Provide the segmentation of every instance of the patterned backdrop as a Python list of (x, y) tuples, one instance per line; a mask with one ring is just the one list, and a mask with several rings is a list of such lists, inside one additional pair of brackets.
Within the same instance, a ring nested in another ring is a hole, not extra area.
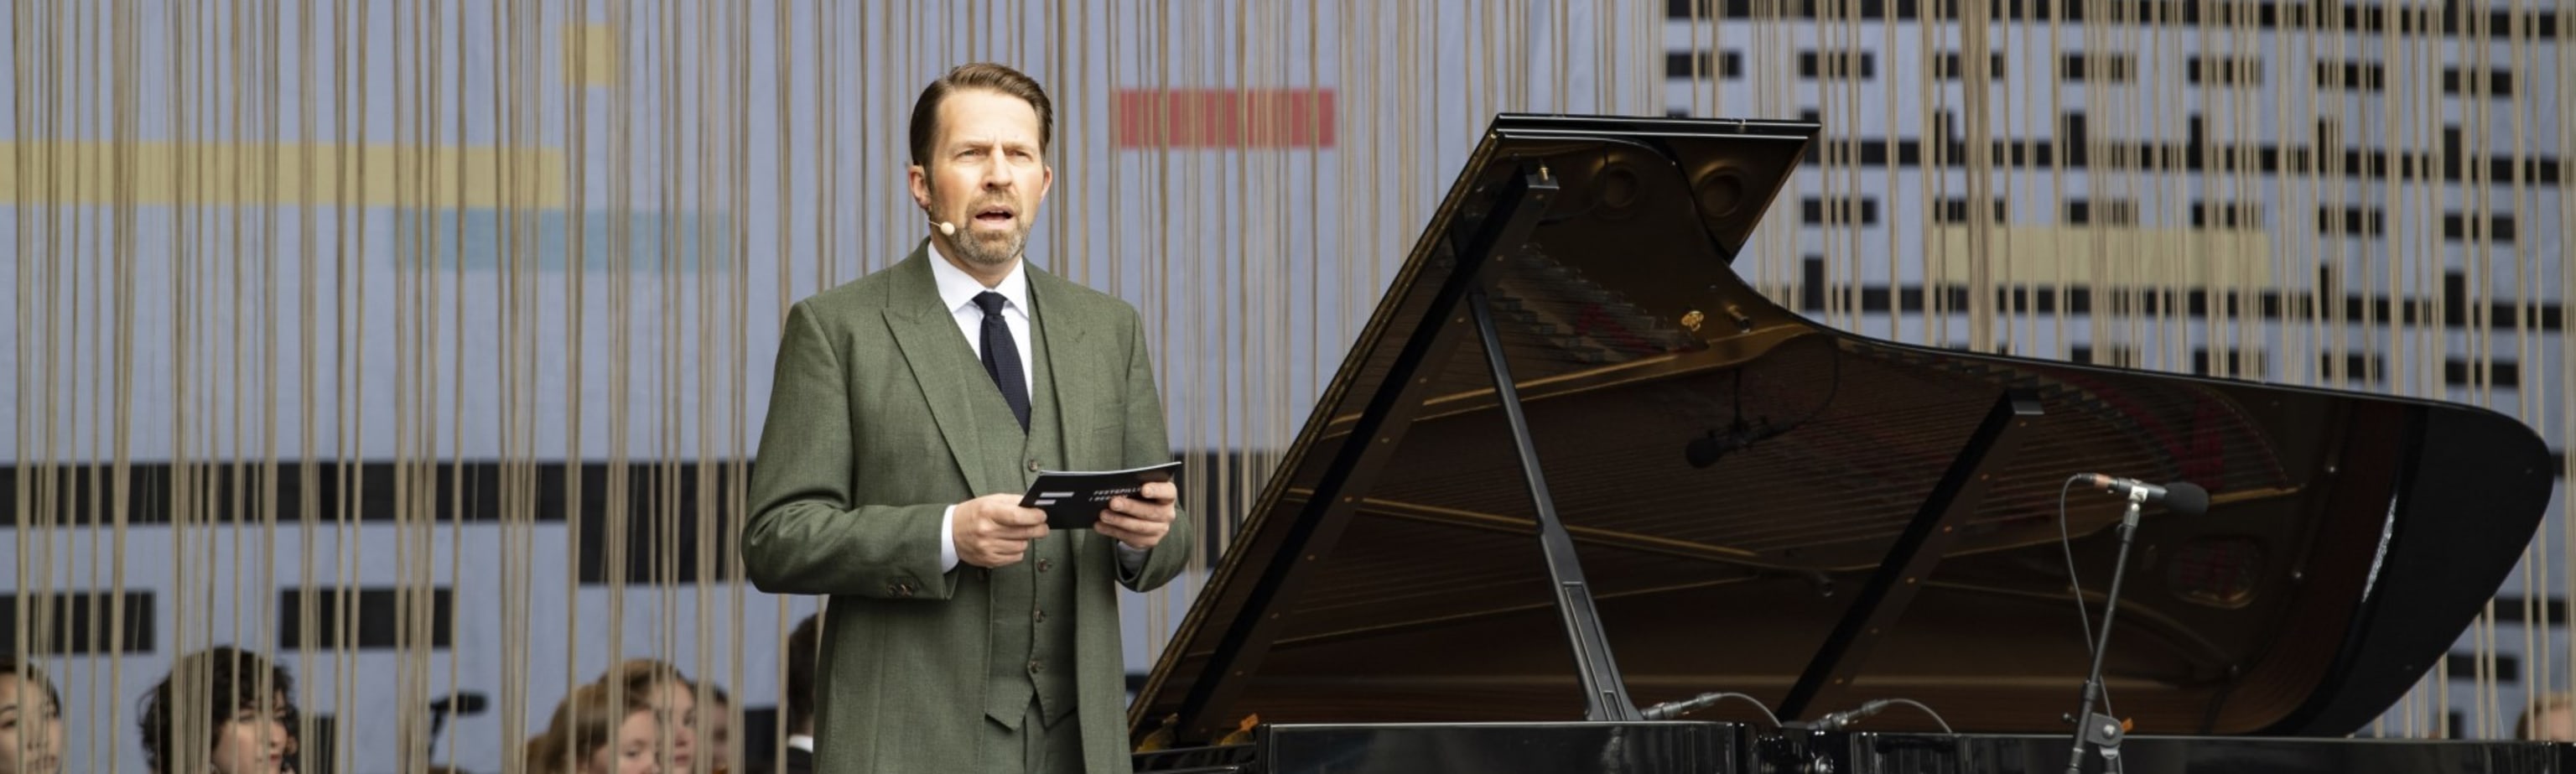
[[(1830, 325), (1910, 343), (2465, 401), (2522, 417), (2563, 450), (2576, 374), (2564, 337), (2568, 148), (2568, 6), (2543, 2), (1645, 0), (729, 2), (237, 0), (203, 3), (14, 1), (1, 39), (0, 268), (0, 510), (0, 649), (35, 654), (65, 692), (72, 772), (141, 772), (135, 702), (179, 654), (226, 642), (275, 655), (298, 675), (309, 771), (516, 770), (515, 749), (566, 691), (624, 656), (660, 656), (732, 693), (740, 729), (778, 701), (778, 640), (815, 602), (751, 592), (732, 548), (785, 304), (892, 263), (926, 233), (902, 190), (903, 121), (921, 84), (963, 60), (1010, 61), (1049, 84), (1060, 108), (1056, 186), (1030, 252), (1038, 264), (1129, 300), (1146, 312), (1191, 511), (1208, 520), (1212, 563), (1493, 112), (1523, 111), (1817, 119), (1828, 131), (1737, 267), (1776, 297)], [(2369, 734), (2502, 736), (2535, 690), (2570, 688), (2573, 534), (2556, 504), (2547, 528), (2456, 654)], [(1131, 670), (1145, 670), (1196, 588), (1190, 577), (1126, 610)], [(458, 691), (490, 696), (491, 711), (446, 722), (433, 750), (426, 707)]]

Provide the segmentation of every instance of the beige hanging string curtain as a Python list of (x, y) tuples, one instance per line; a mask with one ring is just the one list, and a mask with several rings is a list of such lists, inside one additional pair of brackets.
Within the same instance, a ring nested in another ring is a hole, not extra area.
[[(186, 653), (234, 645), (291, 671), (308, 771), (525, 770), (520, 748), (568, 693), (628, 658), (661, 659), (697, 680), (696, 703), (731, 736), (699, 757), (702, 768), (741, 768), (750, 713), (778, 702), (780, 640), (817, 602), (750, 591), (734, 549), (780, 322), (788, 302), (889, 265), (926, 232), (903, 188), (904, 120), (921, 85), (954, 63), (993, 58), (1033, 72), (1056, 93), (1055, 179), (1031, 259), (1144, 309), (1191, 512), (1207, 522), (1203, 570), (1250, 508), (1487, 119), (1501, 111), (1817, 119), (1827, 134), (1737, 265), (1760, 288), (1830, 325), (1910, 343), (2465, 401), (2521, 417), (2563, 444), (2576, 372), (2563, 339), (2567, 148), (2567, 7), (2546, 3), (1731, 0), (918, 2), (47, 2), (8, 3), (0, 229), (6, 231), (4, 507), (6, 651), (28, 656), (63, 694), (74, 770), (139, 773), (138, 700)], [(2555, 517), (2460, 649), (2369, 734), (2504, 736), (2531, 696), (2571, 687), (2562, 609), (2576, 537)], [(1129, 603), (1128, 636), (1153, 653), (1189, 603), (1191, 579)], [(472, 692), (491, 710), (431, 725), (431, 702)]]

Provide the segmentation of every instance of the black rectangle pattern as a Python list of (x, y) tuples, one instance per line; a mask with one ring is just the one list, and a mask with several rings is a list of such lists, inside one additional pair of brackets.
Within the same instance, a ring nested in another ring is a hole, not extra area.
[[(521, 512), (536, 522), (560, 522), (577, 509), (589, 524), (605, 523), (614, 493), (623, 488), (625, 509), (637, 519), (672, 513), (682, 520), (698, 519), (702, 490), (720, 507), (749, 476), (749, 463), (732, 461), (634, 462), (620, 475), (605, 463), (504, 463), (489, 461), (439, 461), (426, 465), (371, 461), (351, 463), (316, 461), (309, 470), (299, 460), (280, 460), (271, 475), (262, 473), (263, 465), (204, 464), (191, 467), (191, 485), (184, 495), (172, 492), (176, 478), (170, 463), (130, 463), (127, 484), (132, 493), (127, 526), (168, 525), (173, 520), (168, 505), (178, 495), (200, 504), (191, 523), (261, 525), (264, 517), (258, 510), (232, 510), (237, 504), (247, 509), (273, 496), (279, 525), (301, 523), (308, 505), (316, 523), (390, 523), (406, 511), (444, 523), (500, 524), (508, 513)], [(14, 492), (18, 482), (50, 474), (55, 480), (51, 511), (65, 516), (59, 527), (104, 526), (103, 506), (112, 470), (106, 465), (66, 465), (47, 471), (30, 471), (27, 466), (0, 466), (0, 494)], [(407, 508), (397, 500), (397, 482), (406, 479), (426, 505)], [(0, 533), (13, 528), (10, 520), (0, 519)], [(524, 493), (524, 500), (506, 497), (512, 489)], [(577, 507), (572, 499), (576, 483), (582, 496)], [(305, 497), (308, 479), (315, 496)]]
[[(401, 629), (408, 612), (423, 602), (420, 593), (385, 587), (354, 588), (287, 588), (278, 592), (278, 646), (283, 650), (299, 650), (306, 647), (303, 603), (308, 595), (314, 596), (313, 647), (316, 651), (349, 648), (361, 650), (384, 650), (402, 647)], [(444, 649), (453, 647), (455, 611), (453, 588), (436, 586), (428, 594), (430, 626), (425, 639), (430, 648)], [(355, 621), (344, 632), (343, 614), (354, 613)], [(414, 641), (424, 639), (419, 632), (413, 632)]]
[(2082, 82), (2094, 77), (2097, 72), (2104, 81), (2110, 83), (2127, 83), (2133, 79), (2134, 57), (2125, 53), (2104, 53), (2070, 52), (2063, 55), (2060, 60), (2060, 80), (2070, 82)]
[(1688, 79), (1700, 77), (1711, 77), (1728, 80), (1739, 80), (1745, 76), (1742, 52), (1730, 50), (1713, 53), (1707, 50), (1675, 51), (1667, 54), (1665, 67), (1667, 79)]
[(2446, 240), (2452, 241), (2473, 242), (2482, 238), (2497, 244), (2509, 244), (2515, 242), (2515, 219), (2509, 214), (2492, 215), (2485, 219), (2483, 234), (2478, 231), (2479, 221), (2463, 213), (2454, 212), (2443, 215), (2443, 235)]
[[(2381, 357), (2367, 353), (2347, 353), (2340, 358), (2343, 376), (2366, 383), (2387, 381), (2386, 367)], [(2444, 361), (2443, 380), (2445, 385), (2451, 387), (2474, 387), (2478, 376), (2476, 365), (2470, 361), (2459, 358), (2451, 358)], [(2508, 360), (2489, 361), (2486, 373), (2487, 385), (2499, 388), (2513, 388), (2519, 386), (2519, 363)], [(2322, 373), (2333, 373), (2338, 360), (2332, 355), (2320, 355), (2319, 360)]]
[[(33, 639), (29, 648), (41, 655), (94, 655), (118, 653), (152, 653), (157, 645), (155, 598), (151, 591), (129, 590), (121, 593), (106, 591), (65, 591), (48, 594), (0, 593), (0, 653), (15, 649), (21, 633)], [(39, 628), (26, 628), (25, 623), (41, 615), (50, 625)], [(110, 632), (111, 620), (122, 620), (122, 632)]]
[[(2418, 326), (2469, 327), (2477, 317), (2491, 321), (2514, 320), (2525, 312), (2520, 305), (2529, 304), (2533, 330), (2562, 331), (2566, 317), (2563, 305), (2554, 301), (2524, 302), (2498, 299), (2480, 305), (2467, 298), (2464, 278), (2454, 272), (2444, 277), (2442, 305), (2423, 303), (2419, 297), (2353, 294), (2328, 295), (2320, 299), (2303, 290), (2263, 290), (2249, 298), (2237, 291), (2195, 288), (2176, 293), (2126, 297), (2120, 292), (2098, 293), (2085, 286), (1998, 289), (1997, 304), (2018, 304), (2035, 314), (2092, 314), (2104, 309), (2107, 314), (2174, 314), (2205, 319), (2217, 309), (2232, 317), (2305, 320), (2321, 314), (2352, 322), (2367, 318)], [(1869, 284), (1857, 289), (1861, 313), (1887, 313), (1895, 309), (1922, 310), (1935, 295), (1950, 309), (1966, 309), (1970, 292), (1963, 284), (1949, 283), (1932, 286)], [(1853, 292), (1830, 287), (1822, 258), (1809, 256), (1802, 265), (1803, 286), (1794, 309), (1822, 310), (1826, 294)], [(2342, 287), (2329, 271), (2321, 271), (2320, 287)], [(2324, 310), (2310, 308), (2319, 302), (2330, 307)]]
[[(2477, 679), (2479, 670), (2475, 667), (2481, 656), (2473, 651), (2453, 651), (2448, 656), (2452, 663), (2448, 673), (2452, 681), (2473, 681)], [(2498, 653), (2493, 655), (2493, 676), (2499, 683), (2508, 684), (2518, 683), (2520, 678), (2519, 658), (2512, 654)]]
[(2196, 347), (2192, 354), (2192, 374), (2206, 376), (2221, 375), (2239, 378), (2267, 378), (2269, 374), (2269, 362), (2266, 352), (2259, 350), (2240, 350), (2232, 348), (2222, 348), (2214, 353), (2209, 347)]
[(2476, 71), (2465, 71), (2457, 66), (2444, 68), (2441, 87), (2446, 94), (2462, 96), (2475, 96), (2475, 89), (2484, 88), (2486, 97), (2499, 98), (2510, 98), (2513, 93), (2513, 78), (2511, 70), (2496, 68), (2485, 71), (2482, 83)]
[(2339, 64), (2329, 61), (2321, 61), (2316, 64), (2316, 87), (2320, 89), (2340, 89), (2350, 91), (2385, 92), (2387, 76), (2385, 66), (2379, 62), (2347, 61)]
[[(1971, 208), (1967, 199), (1963, 197), (1949, 197), (1942, 200), (1935, 212), (1936, 221), (1945, 224), (1963, 224), (1969, 222)], [(2007, 209), (2005, 200), (1998, 196), (1989, 202), (1988, 214), (1989, 222), (1999, 224), (2007, 222)]]
[(1839, 197), (1833, 200), (1829, 211), (1828, 200), (1820, 197), (1805, 197), (1801, 203), (1802, 223), (1814, 225), (1824, 225), (1830, 222), (1843, 224), (1876, 225), (1879, 221), (1879, 208), (1877, 199), (1868, 197)]
[[(1934, 67), (1936, 78), (1944, 80), (1959, 80), (1965, 78), (1962, 62), (1962, 51), (1944, 51), (1937, 60)], [(2004, 55), (2000, 52), (1993, 52), (1989, 55), (1987, 79), (1992, 80), (2004, 78)]]
[(2347, 207), (2339, 211), (2330, 207), (2320, 207), (2318, 213), (2318, 230), (2322, 233), (2350, 236), (2380, 237), (2386, 234), (2386, 217), (2384, 211), (2375, 208)]
[(2204, 85), (2260, 85), (2263, 81), (2263, 65), (2259, 60), (2192, 56), (2188, 59), (2186, 65), (2186, 78), (2189, 83)]
[(1797, 58), (1798, 77), (1811, 80), (1826, 79), (1871, 79), (1876, 77), (1875, 56), (1873, 52), (1858, 50), (1820, 51), (1811, 49), (1799, 51)]
[[(2087, 3), (2018, 3), (2014, 0), (1988, 0), (1988, 14), (1992, 19), (2080, 22), (2095, 18), (2152, 26), (2199, 27), (2206, 23), (2240, 26), (2250, 21), (2252, 26), (2264, 30), (2337, 31), (2351, 35), (2378, 35), (2393, 27), (2407, 36), (2432, 31), (2454, 36), (2476, 35), (2488, 40), (2504, 40), (2513, 30), (2515, 10), (2469, 0), (2441, 0), (2436, 7), (2413, 3), (2392, 6), (2389, 2), (2311, 2), (2304, 0), (2263, 0), (2249, 4), (2238, 0), (2117, 0), (2105, 7), (2089, 8)], [(1802, 20), (1920, 21), (1928, 15), (1941, 20), (1958, 20), (1961, 5), (1955, 0), (1858, 0), (1854, 7), (1817, 0), (1789, 0), (1764, 7), (1764, 13)], [(1703, 21), (1752, 18), (1756, 0), (1667, 0), (1667, 19)], [(2565, 34), (2564, 15), (2555, 8), (2523, 10), (2521, 24), (2531, 38), (2551, 42)]]
[(2249, 202), (2194, 202), (2191, 207), (2191, 225), (2195, 228), (2250, 229), (2260, 228), (2264, 222), (2262, 204)]
[(2136, 201), (2117, 199), (2095, 201), (2083, 198), (2068, 199), (2065, 204), (2064, 222), (2071, 225), (2087, 225), (2096, 223), (2119, 226), (2133, 226), (2138, 224), (2138, 210)]

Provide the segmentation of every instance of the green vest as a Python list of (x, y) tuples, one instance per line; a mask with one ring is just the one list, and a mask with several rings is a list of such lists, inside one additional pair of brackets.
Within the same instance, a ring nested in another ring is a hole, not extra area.
[[(1073, 611), (1075, 600), (1075, 574), (1071, 565), (1073, 534), (1053, 533), (1033, 543), (1021, 562), (985, 571), (989, 597), (986, 714), (1008, 728), (1019, 729), (1033, 696), (1046, 723), (1053, 725), (1076, 710)], [(984, 449), (1020, 449), (1019, 455), (983, 454), (991, 481), (1018, 481), (1023, 488), (1034, 482), (1039, 470), (1063, 469), (1065, 460), (1051, 367), (1036, 313), (1030, 319), (1031, 414), (1029, 431), (1022, 432), (996, 387), (981, 390), (974, 402)]]

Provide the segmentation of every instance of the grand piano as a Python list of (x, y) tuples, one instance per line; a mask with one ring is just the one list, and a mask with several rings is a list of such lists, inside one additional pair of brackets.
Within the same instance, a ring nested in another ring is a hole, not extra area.
[[(1129, 717), (1140, 772), (2019, 772), (2121, 769), (2164, 772), (2546, 772), (2576, 764), (2568, 746), (2533, 742), (2350, 739), (2417, 683), (2482, 608), (2539, 526), (2555, 472), (2542, 440), (2516, 420), (2471, 406), (1916, 347), (1865, 337), (1810, 321), (1753, 289), (1731, 265), (1818, 131), (1804, 123), (1506, 115), (1494, 121), (1142, 688)], [(2080, 474), (2183, 483), (2168, 500), (2114, 496)], [(2087, 736), (2075, 718), (2112, 722)], [(2102, 702), (2085, 702), (2096, 669)]]

